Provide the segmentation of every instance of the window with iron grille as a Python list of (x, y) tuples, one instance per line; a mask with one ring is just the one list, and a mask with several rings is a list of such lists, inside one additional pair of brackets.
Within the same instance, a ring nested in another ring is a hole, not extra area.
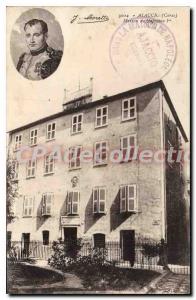
[(136, 99), (134, 96), (133, 98), (127, 99), (122, 100), (122, 121), (124, 121), (136, 118)]
[(36, 169), (36, 160), (29, 160), (27, 163), (27, 178), (30, 178), (35, 177)]
[(57, 123), (53, 122), (48, 124), (47, 125), (46, 140), (51, 140), (55, 138), (56, 130), (56, 124)]
[(54, 156), (53, 154), (49, 154), (45, 156), (44, 167), (44, 174), (50, 174), (54, 173), (54, 167), (55, 165)]
[(47, 215), (50, 216), (52, 212), (52, 205), (54, 196), (53, 193), (44, 193), (42, 196), (42, 216), (46, 215), (47, 217)]
[(131, 135), (130, 135), (122, 137), (121, 138), (120, 142), (121, 146), (122, 155), (123, 161), (128, 161), (132, 160), (134, 153), (134, 152), (136, 145), (136, 136), (137, 135), (133, 134)]
[(44, 230), (43, 232), (42, 230), (43, 244), (44, 245), (49, 245), (49, 231), (48, 230)]
[(78, 115), (73, 115), (72, 118), (72, 134), (82, 132), (83, 115), (84, 114), (76, 114)]
[(130, 185), (126, 185), (120, 186), (120, 212), (135, 212), (137, 208), (136, 191), (136, 185), (134, 184)]
[(69, 150), (69, 168), (72, 169), (76, 169), (81, 167), (80, 155), (81, 153), (82, 147), (80, 146), (74, 146), (76, 147), (71, 147)]
[(23, 215), (24, 217), (31, 216), (32, 216), (33, 210), (33, 204), (34, 200), (32, 196), (26, 196), (24, 197), (23, 208)]
[(73, 192), (68, 192), (67, 207), (67, 214), (70, 215), (77, 215), (79, 211), (79, 205), (80, 193), (77, 191), (71, 191)]
[(30, 131), (30, 144), (31, 146), (36, 145), (37, 145), (37, 141), (38, 131), (37, 129), (34, 129)]
[(104, 187), (97, 187), (93, 189), (93, 213), (105, 213), (106, 197), (106, 188)]
[(108, 106), (104, 106), (104, 107), (97, 108), (96, 111), (96, 122), (95, 127), (100, 127), (104, 126), (108, 124)]
[(16, 150), (20, 149), (22, 142), (22, 134), (18, 134), (20, 135), (16, 135), (15, 138), (15, 143), (14, 150)]
[(93, 235), (94, 239), (94, 247), (97, 248), (105, 248), (105, 234), (97, 233)]
[(108, 145), (107, 141), (100, 141), (102, 142), (97, 142), (95, 143), (94, 156), (94, 165), (99, 165), (106, 164), (107, 162), (108, 157), (107, 156), (107, 151)]

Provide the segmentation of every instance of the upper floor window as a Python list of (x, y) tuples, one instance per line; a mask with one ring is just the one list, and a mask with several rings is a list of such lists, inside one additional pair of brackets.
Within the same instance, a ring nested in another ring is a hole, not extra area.
[(78, 214), (79, 208), (79, 203), (80, 193), (77, 191), (73, 191), (75, 192), (68, 192), (67, 207), (67, 214), (70, 215)]
[(120, 187), (120, 211), (123, 212), (132, 212), (136, 211), (136, 203), (137, 205), (136, 198), (136, 185), (134, 184), (132, 185), (124, 185)]
[(78, 115), (73, 115), (72, 118), (72, 134), (82, 132), (82, 126), (83, 118), (83, 114), (76, 114)]
[(17, 160), (13, 160), (15, 161), (12, 161), (12, 167), (11, 176), (12, 180), (18, 180), (19, 166), (19, 162)]
[(104, 126), (108, 124), (108, 106), (104, 106), (104, 107), (97, 108), (96, 111), (96, 122), (95, 127), (100, 127)]
[(106, 164), (107, 162), (107, 141), (100, 141), (102, 142), (97, 142), (95, 143), (94, 156), (94, 165), (99, 165)]
[(136, 135), (134, 134), (126, 136), (120, 138), (121, 149), (122, 153), (123, 161), (130, 161), (133, 157), (134, 152), (136, 145)]
[(136, 98), (134, 97), (132, 98), (122, 100), (122, 121), (128, 120), (131, 119), (136, 118)]
[(36, 167), (36, 161), (34, 160), (29, 160), (27, 163), (27, 178), (35, 177)]
[(15, 145), (14, 150), (16, 150), (20, 149), (22, 142), (22, 134), (18, 134), (20, 135), (16, 135), (15, 138)]
[(44, 173), (46, 174), (50, 174), (54, 173), (54, 167), (55, 163), (54, 160), (54, 156), (53, 154), (49, 154), (45, 156), (44, 169)]
[(24, 198), (23, 207), (23, 214), (24, 218), (26, 216), (32, 216), (33, 210), (33, 197), (29, 196), (25, 196)]
[(80, 146), (74, 146), (76, 147), (71, 147), (69, 150), (69, 168), (72, 169), (80, 168), (81, 164), (80, 157), (82, 147)]
[(37, 145), (37, 140), (38, 130), (36, 129), (34, 129), (30, 131), (30, 145), (32, 145), (30, 146)]
[(93, 213), (105, 213), (106, 194), (106, 188), (104, 187), (97, 187), (93, 189)]
[(47, 128), (46, 139), (49, 140), (53, 139), (55, 138), (56, 128), (56, 123), (54, 122), (47, 124)]
[(53, 193), (44, 193), (42, 196), (42, 213), (43, 217), (45, 215), (51, 215), (52, 211), (52, 204), (54, 196)]

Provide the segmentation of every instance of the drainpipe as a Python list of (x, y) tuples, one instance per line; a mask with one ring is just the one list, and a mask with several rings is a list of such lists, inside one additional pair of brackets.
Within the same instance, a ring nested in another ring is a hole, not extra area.
[[(161, 163), (161, 209), (161, 219), (162, 217), (161, 224), (161, 234), (165, 241), (167, 241), (167, 229), (166, 210), (166, 181), (165, 162), (165, 158)], [(163, 97), (164, 95), (162, 90), (160, 89), (159, 89), (160, 109), (160, 123), (161, 143), (161, 150), (165, 150), (165, 133), (164, 118), (163, 103), (164, 99)]]

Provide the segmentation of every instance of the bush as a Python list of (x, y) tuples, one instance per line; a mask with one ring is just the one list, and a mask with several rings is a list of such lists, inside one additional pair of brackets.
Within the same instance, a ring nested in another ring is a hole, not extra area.
[(143, 256), (147, 258), (148, 262), (154, 257), (158, 256), (159, 254), (159, 245), (155, 244), (149, 244), (147, 243), (143, 245), (142, 248), (142, 254), (145, 255)]
[(59, 269), (64, 270), (68, 267), (69, 267), (73, 264), (74, 264), (75, 259), (77, 256), (78, 252), (81, 248), (81, 239), (78, 239), (76, 243), (66, 242), (62, 241), (62, 239), (58, 239), (58, 241), (54, 241), (52, 247), (53, 251), (53, 255), (48, 260), (48, 264), (52, 267)]

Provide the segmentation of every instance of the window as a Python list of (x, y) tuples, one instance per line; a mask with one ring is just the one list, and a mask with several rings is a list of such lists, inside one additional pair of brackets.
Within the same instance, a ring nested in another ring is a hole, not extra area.
[(49, 154), (45, 156), (45, 161), (44, 172), (46, 175), (49, 174), (53, 174), (54, 172), (54, 156), (53, 154)]
[(16, 160), (15, 159), (12, 163), (12, 167), (11, 176), (13, 181), (16, 180), (18, 180), (19, 164), (20, 163)]
[(54, 197), (53, 193), (45, 193), (44, 195), (43, 193), (42, 200), (42, 216), (48, 215), (49, 217), (51, 214), (52, 209), (52, 205), (53, 197)]
[(72, 169), (80, 168), (81, 164), (80, 160), (80, 156), (82, 147), (81, 146), (77, 146), (75, 147), (71, 147), (69, 150), (69, 168)]
[(130, 161), (132, 159), (134, 152), (134, 150), (136, 146), (136, 135), (134, 134), (132, 135), (121, 137), (120, 144), (121, 144), (121, 148), (123, 161)]
[(38, 130), (36, 129), (34, 129), (30, 131), (30, 145), (32, 145), (30, 146), (37, 145), (37, 140)]
[(32, 216), (33, 208), (33, 197), (29, 196), (25, 196), (24, 198), (23, 209), (23, 216), (25, 217)]
[(98, 187), (93, 189), (93, 213), (105, 213), (105, 209), (106, 195), (106, 188), (104, 187)]
[(105, 234), (97, 233), (98, 234), (94, 234), (94, 247), (97, 248), (105, 248)]
[(122, 100), (122, 121), (125, 121), (131, 119), (136, 118), (136, 99), (134, 96), (133, 98), (127, 99)]
[(16, 150), (20, 149), (22, 142), (22, 134), (18, 135), (16, 135), (15, 138), (15, 146), (14, 150)]
[(108, 106), (103, 106), (105, 107), (97, 108), (96, 111), (96, 123), (95, 127), (100, 127), (104, 126), (108, 124)]
[(79, 200), (80, 196), (79, 192), (75, 191), (74, 192), (70, 192), (68, 193), (67, 210), (67, 214), (69, 215), (73, 215), (78, 214), (79, 206)]
[(72, 116), (72, 134), (81, 132), (82, 130), (83, 114), (80, 114)]
[(136, 211), (136, 185), (125, 185), (120, 187), (120, 211), (123, 212), (129, 212)]
[(103, 142), (99, 142), (95, 143), (95, 148), (94, 159), (94, 163), (95, 165), (99, 165), (106, 164), (107, 162), (107, 142), (105, 141), (101, 141)]
[(49, 231), (48, 230), (44, 230), (43, 232), (42, 230), (43, 244), (44, 245), (49, 245)]
[(36, 165), (36, 161), (34, 160), (29, 160), (27, 163), (27, 178), (30, 178), (35, 177)]
[(56, 138), (55, 137), (56, 123), (55, 122), (47, 124), (47, 130), (46, 139), (49, 140)]

